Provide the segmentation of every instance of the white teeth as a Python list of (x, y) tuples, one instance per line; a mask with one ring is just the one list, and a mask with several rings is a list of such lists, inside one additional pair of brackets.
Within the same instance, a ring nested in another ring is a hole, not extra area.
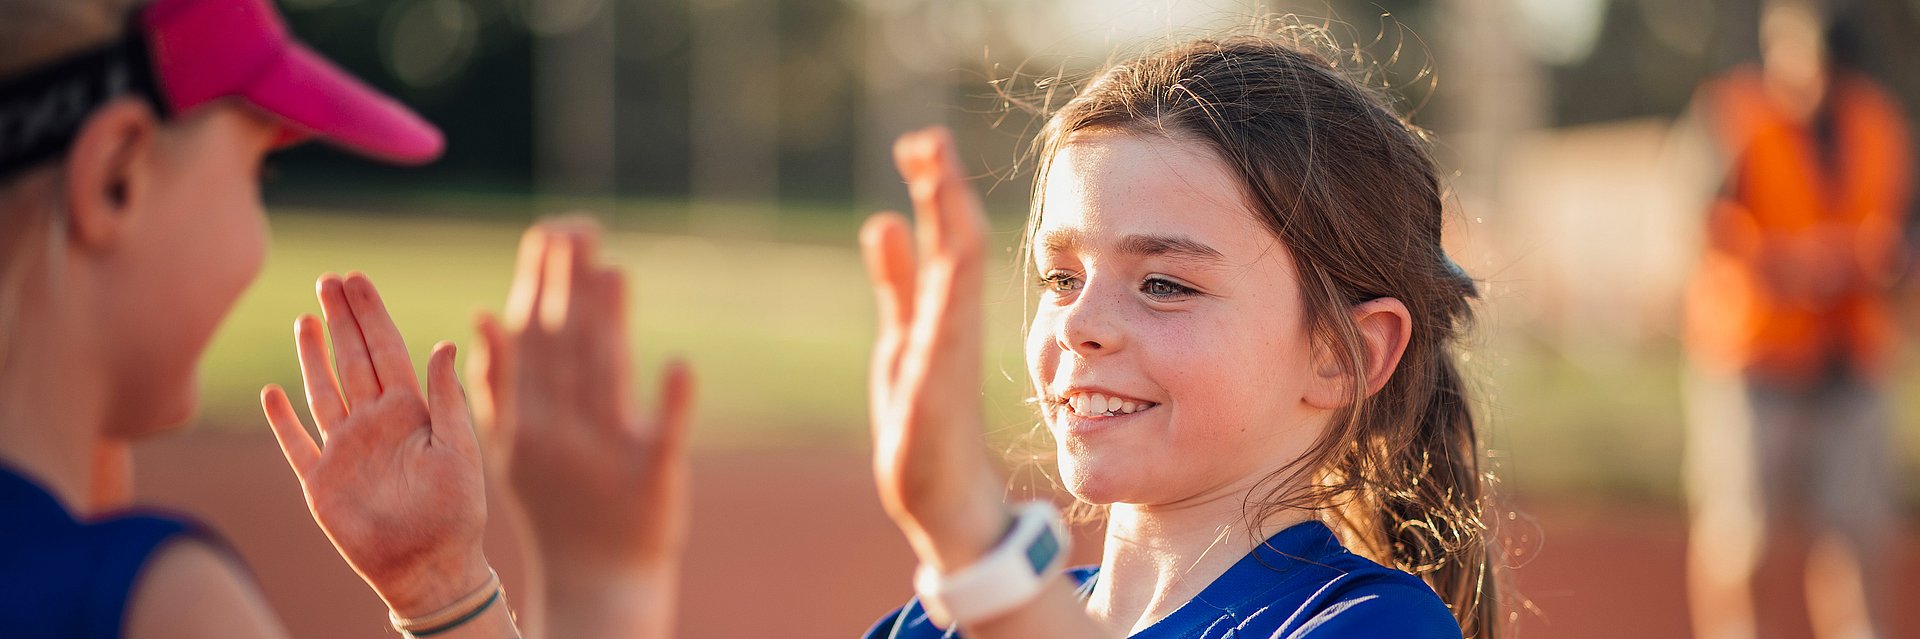
[(1129, 414), (1150, 408), (1153, 404), (1146, 402), (1135, 402), (1116, 397), (1111, 397), (1098, 393), (1087, 393), (1070, 396), (1059, 401), (1074, 414), (1082, 416), (1113, 416)]

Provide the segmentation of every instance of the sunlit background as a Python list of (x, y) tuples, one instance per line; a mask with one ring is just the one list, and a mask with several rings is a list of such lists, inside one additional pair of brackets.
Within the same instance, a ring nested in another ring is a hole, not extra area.
[[(416, 107), (448, 133), (448, 156), (431, 167), (397, 171), (315, 146), (278, 155), (268, 193), (275, 239), (266, 271), (223, 330), (204, 366), (203, 418), (190, 435), (142, 452), (147, 491), (205, 512), (238, 542), (302, 637), (378, 631), (383, 619), (301, 608), (317, 595), (283, 570), (275, 535), (311, 542), (311, 521), (266, 525), (246, 507), (196, 503), (162, 455), (229, 464), (230, 454), (273, 455), (254, 397), (261, 384), (298, 381), (290, 327), (294, 315), (314, 309), (311, 281), (323, 271), (365, 270), (379, 283), (419, 358), (436, 339), (468, 340), (471, 312), (503, 301), (518, 231), (540, 215), (585, 211), (612, 230), (611, 256), (632, 269), (639, 356), (650, 365), (672, 354), (692, 359), (702, 380), (696, 446), (703, 467), (682, 637), (849, 636), (909, 595), (910, 554), (878, 513), (866, 467), (865, 365), (874, 321), (853, 232), (868, 212), (907, 205), (887, 152), (895, 134), (932, 123), (953, 126), (993, 210), (997, 245), (985, 403), (1018, 483), (1046, 482), (1020, 441), (1033, 427), (1020, 380), (1024, 282), (1012, 255), (1031, 177), (1022, 153), (1037, 119), (1026, 105), (1116, 58), (1171, 41), (1229, 30), (1272, 12), (1297, 13), (1296, 24), (1323, 28), (1351, 54), (1347, 61), (1429, 131), (1452, 188), (1449, 244), (1460, 264), (1485, 283), (1480, 325), (1468, 353), (1494, 466), (1512, 515), (1499, 522), (1517, 549), (1524, 636), (1684, 636), (1679, 298), (1701, 240), (1703, 176), (1688, 172), (1674, 131), (1701, 79), (1758, 56), (1758, 0), (1494, 0), (1257, 2), (1137, 0), (282, 0), (295, 32), (328, 56)], [(1913, 123), (1920, 99), (1920, 0), (1840, 2), (1839, 16), (1859, 32), (1858, 65), (1895, 90)], [(1919, 352), (1900, 367), (1897, 432), (1908, 554), (1920, 554), (1912, 532), (1920, 504)], [(780, 533), (854, 557), (864, 576), (754, 544)], [(793, 602), (765, 619), (730, 612), (743, 596)], [(298, 496), (278, 484), (263, 496), (297, 514)], [(1920, 306), (1902, 301), (1911, 354)], [(365, 606), (349, 575), (338, 592)], [(1920, 579), (1905, 575), (1901, 593), (1911, 601)], [(284, 468), (249, 466), (281, 483)]]

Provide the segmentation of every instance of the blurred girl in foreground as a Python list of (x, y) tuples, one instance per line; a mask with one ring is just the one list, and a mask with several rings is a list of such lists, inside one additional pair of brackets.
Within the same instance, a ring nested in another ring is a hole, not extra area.
[[(440, 133), (403, 107), (354, 80), (291, 38), (267, 0), (161, 0), (141, 6), (113, 0), (0, 0), (0, 523), (0, 633), (10, 637), (277, 637), (285, 634), (237, 557), (211, 532), (178, 515), (128, 510), (127, 443), (181, 427), (195, 411), (197, 363), (215, 329), (260, 268), (267, 245), (259, 182), (261, 160), (272, 150), (316, 135), (370, 157), (397, 163), (427, 162), (441, 152)], [(434, 349), (425, 393), (372, 285), (362, 276), (326, 276), (318, 290), (337, 361), (337, 376), (329, 369), (320, 319), (305, 315), (296, 327), (312, 405), (326, 448), (307, 438), (280, 388), (269, 387), (262, 398), (315, 517), (343, 557), (383, 599), (402, 633), (446, 638), (519, 636), (481, 547), (485, 508), (479, 452), (446, 342)], [(607, 531), (582, 528), (538, 537), (540, 558), (597, 557), (598, 570), (550, 569), (551, 592), (578, 595), (563, 609), (569, 622), (587, 624), (632, 613), (613, 596), (635, 587), (623, 559), (651, 559), (645, 537), (605, 543)], [(570, 309), (563, 301), (546, 305), (555, 317)]]

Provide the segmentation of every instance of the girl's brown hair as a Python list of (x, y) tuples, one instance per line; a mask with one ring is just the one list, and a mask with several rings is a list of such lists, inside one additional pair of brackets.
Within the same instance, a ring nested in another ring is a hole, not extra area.
[[(1392, 111), (1386, 100), (1299, 43), (1260, 34), (1194, 41), (1116, 64), (1051, 115), (1036, 141), (1035, 207), (1042, 199), (1048, 162), (1078, 131), (1103, 130), (1162, 136), (1211, 147), (1242, 177), (1246, 197), (1268, 228), (1291, 250), (1313, 341), (1331, 351), (1355, 379), (1365, 378), (1366, 346), (1348, 311), (1353, 305), (1385, 296), (1402, 301), (1412, 317), (1412, 336), (1395, 372), (1381, 390), (1369, 397), (1362, 384), (1350, 384), (1351, 401), (1307, 454), (1277, 472), (1249, 497), (1249, 520), (1255, 523), (1282, 509), (1320, 510), (1354, 551), (1422, 577), (1446, 601), (1467, 636), (1489, 637), (1497, 632), (1496, 562), (1482, 514), (1485, 496), (1475, 424), (1452, 348), (1468, 326), (1476, 287), (1442, 249), (1442, 187), (1421, 135)], [(1030, 219), (1029, 245), (1040, 218), (1038, 209)]]

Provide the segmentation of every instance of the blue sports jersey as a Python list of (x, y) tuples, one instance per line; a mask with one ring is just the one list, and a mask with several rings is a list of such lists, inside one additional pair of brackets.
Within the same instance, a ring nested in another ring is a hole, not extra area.
[[(1324, 639), (1374, 637), (1461, 639), (1462, 631), (1444, 603), (1424, 582), (1406, 572), (1390, 569), (1347, 551), (1324, 524), (1308, 521), (1282, 530), (1245, 556), (1192, 599), (1161, 620), (1131, 636), (1137, 639)], [(958, 632), (941, 629), (928, 619), (917, 598), (883, 618), (865, 634), (866, 639), (926, 639), (960, 637)], [(1084, 597), (1098, 577), (1097, 566), (1070, 569)]]
[(131, 514), (87, 522), (77, 521), (51, 494), (29, 479), (0, 464), (0, 627), (6, 637), (24, 639), (109, 639), (121, 636), (129, 597), (145, 561), (167, 541), (187, 536), (226, 547), (203, 529), (182, 518), (153, 514)]

